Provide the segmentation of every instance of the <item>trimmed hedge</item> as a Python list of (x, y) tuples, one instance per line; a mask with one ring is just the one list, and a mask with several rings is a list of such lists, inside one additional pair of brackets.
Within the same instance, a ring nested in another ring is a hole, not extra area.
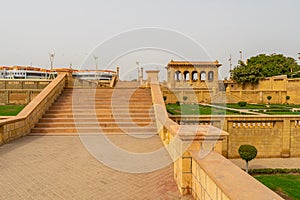
[(296, 173), (300, 173), (300, 169), (292, 169), (278, 168), (274, 169), (268, 168), (264, 168), (266, 169), (251, 169), (249, 170), (249, 174), (253, 175), (264, 174), (285, 174)]

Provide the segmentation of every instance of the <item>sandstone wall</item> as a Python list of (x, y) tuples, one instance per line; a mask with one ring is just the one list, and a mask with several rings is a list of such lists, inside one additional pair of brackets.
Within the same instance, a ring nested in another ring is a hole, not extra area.
[(237, 116), (229, 115), (227, 116), (171, 116), (171, 118), (178, 123), (189, 125), (196, 124), (210, 124), (219, 128), (220, 128), (229, 133), (228, 139), (223, 141), (223, 149), (222, 154), (229, 158), (239, 158), (238, 149), (241, 144), (249, 144), (253, 145), (258, 149), (258, 153), (257, 157), (261, 158), (280, 157), (300, 157), (300, 116), (296, 116), (292, 115), (288, 116), (277, 115), (271, 116), (260, 115), (262, 116), (241, 115)]

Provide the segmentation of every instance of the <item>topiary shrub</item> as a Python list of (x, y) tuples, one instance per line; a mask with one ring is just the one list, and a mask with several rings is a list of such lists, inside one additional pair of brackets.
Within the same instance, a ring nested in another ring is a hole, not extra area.
[(290, 96), (286, 96), (286, 104), (290, 104), (287, 102), (290, 100)]
[(163, 96), (163, 100), (166, 101), (167, 100), (167, 96)]
[(185, 101), (189, 98), (187, 96), (183, 96), (183, 100)]
[(272, 96), (267, 96), (268, 103), (270, 104), (270, 100), (272, 99)]
[(238, 150), (238, 152), (241, 158), (246, 161), (246, 171), (248, 174), (248, 162), (255, 158), (257, 155), (257, 150), (254, 146), (246, 144), (247, 145), (241, 145)]
[(240, 101), (242, 102), (238, 102), (238, 106), (242, 107), (246, 107), (247, 103), (248, 102), (246, 102)]

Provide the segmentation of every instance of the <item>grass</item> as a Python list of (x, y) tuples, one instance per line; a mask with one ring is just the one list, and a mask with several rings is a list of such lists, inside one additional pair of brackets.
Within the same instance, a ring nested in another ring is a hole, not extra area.
[(242, 109), (279, 109), (286, 108), (284, 109), (288, 108), (284, 105), (278, 105), (272, 104), (268, 105), (262, 104), (247, 104), (247, 105), (242, 107), (237, 104), (225, 104), (224, 106), (229, 108)]
[(1, 105), (0, 108), (0, 116), (14, 116), (18, 114), (25, 106), (26, 105)]
[(210, 106), (206, 106), (189, 104), (184, 104), (180, 105), (174, 104), (167, 104), (166, 106), (167, 110), (170, 114), (177, 115), (226, 115), (237, 115), (241, 114), (239, 112), (231, 111), (223, 109), (211, 108)]
[(288, 111), (284, 112), (276, 112), (270, 111), (272, 112), (266, 112), (263, 114), (274, 115), (300, 115), (300, 112), (286, 112)]
[[(166, 105), (167, 110), (170, 114), (177, 115), (242, 115), (249, 115), (245, 113), (241, 113), (237, 111), (233, 111), (219, 108), (213, 108), (209, 106), (196, 105), (190, 104), (184, 104), (180, 105), (174, 104), (170, 104)], [(237, 104), (214, 104), (214, 105), (236, 109), (237, 109), (241, 110), (246, 109), (253, 112), (261, 113), (269, 115), (300, 115), (300, 112), (292, 112), (292, 107), (296, 108), (300, 105), (296, 105), (276, 104), (265, 105), (263, 104), (247, 104), (246, 106), (242, 107), (241, 107)]]
[(258, 175), (254, 176), (256, 179), (274, 191), (280, 194), (282, 194), (282, 193), (287, 195), (292, 199), (296, 200), (300, 200), (300, 175), (292, 174), (278, 174), (274, 175)]

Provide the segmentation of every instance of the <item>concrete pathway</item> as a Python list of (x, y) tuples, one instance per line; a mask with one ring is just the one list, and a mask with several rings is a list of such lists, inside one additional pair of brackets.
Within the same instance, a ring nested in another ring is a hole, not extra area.
[[(253, 169), (272, 168), (284, 168), (293, 169), (295, 168), (300, 169), (300, 158), (262, 158), (260, 159), (255, 159), (249, 162), (249, 169)], [(245, 168), (245, 161), (244, 161), (241, 159), (230, 159), (234, 164), (241, 168)]]
[[(27, 136), (0, 147), (0, 199), (67, 199), (99, 199), (103, 200), (142, 199), (147, 199), (151, 200), (156, 199), (168, 200), (183, 199), (189, 199), (192, 197), (187, 197), (181, 198), (173, 178), (173, 165), (168, 166), (163, 169), (149, 173), (139, 174), (126, 173), (114, 170), (104, 165), (92, 157), (83, 146), (79, 138), (75, 136)], [(149, 139), (149, 144), (153, 142), (153, 149), (157, 146), (160, 141), (157, 135)], [(122, 141), (125, 145), (127, 139), (121, 136), (115, 135), (114, 141)], [(135, 147), (134, 151), (138, 151), (140, 146), (143, 152), (144, 144), (138, 145), (135, 142)]]
[(223, 109), (233, 111), (240, 112), (248, 114), (257, 115), (267, 115), (265, 114), (260, 113), (249, 111), (251, 110), (245, 109), (238, 109), (226, 107), (217, 105), (202, 103), (200, 103), (200, 105), (213, 107), (214, 108)]

